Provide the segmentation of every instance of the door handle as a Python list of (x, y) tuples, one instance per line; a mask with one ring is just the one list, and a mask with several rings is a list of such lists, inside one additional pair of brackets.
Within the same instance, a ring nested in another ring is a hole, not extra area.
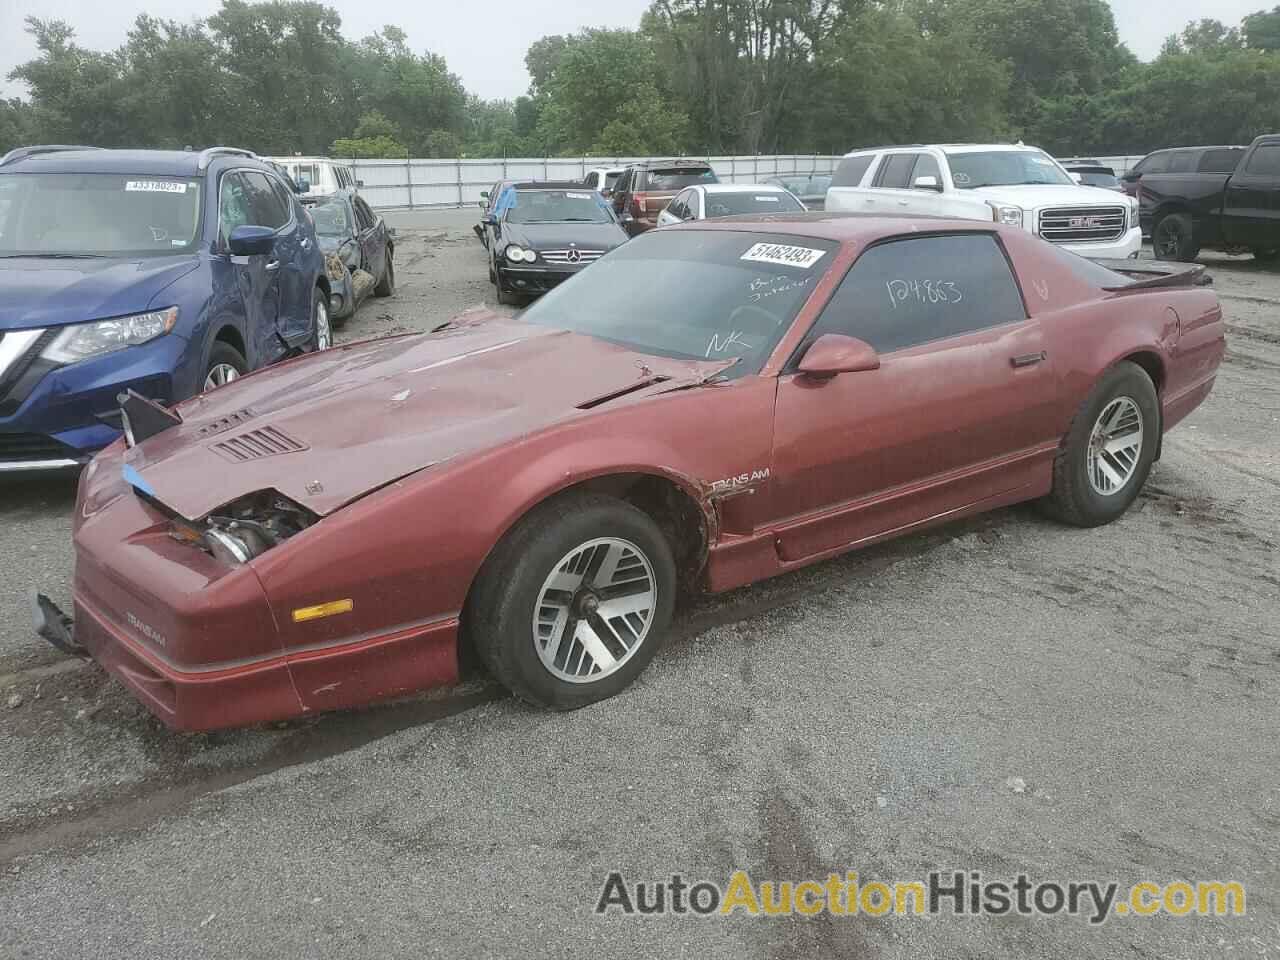
[(277, 259), (268, 262), (265, 266), (265, 270), (270, 271), (275, 271), (279, 269), (280, 265), (280, 261)]
[(1030, 366), (1037, 364), (1045, 360), (1047, 355), (1044, 351), (1016, 356), (1011, 358), (1012, 367), (1018, 368)]
[(907, 206), (909, 205), (909, 201), (907, 200), (899, 200), (898, 203), (901, 206)]

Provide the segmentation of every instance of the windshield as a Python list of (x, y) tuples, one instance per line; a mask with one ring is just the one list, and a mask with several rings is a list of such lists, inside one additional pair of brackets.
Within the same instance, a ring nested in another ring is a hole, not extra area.
[(643, 189), (653, 191), (676, 191), (692, 185), (719, 182), (712, 168), (700, 169), (678, 168), (665, 170), (661, 169), (646, 171)]
[(836, 242), (773, 234), (711, 230), (658, 230), (629, 241), (545, 295), (522, 314), (524, 321), (598, 337), (646, 353), (682, 359), (742, 360), (726, 374), (734, 377), (759, 370), (833, 260)]
[(1120, 184), (1118, 178), (1111, 174), (1096, 172), (1086, 172), (1080, 173), (1082, 184), (1112, 189), (1120, 189)]
[(162, 176), (126, 174), (11, 174), (0, 178), (0, 256), (95, 256), (110, 257), (157, 256), (192, 251), (198, 238), (200, 207), (200, 181)]
[(511, 223), (568, 222), (589, 222), (608, 223), (613, 219), (599, 194), (591, 190), (574, 191), (552, 190), (512, 190), (505, 192), (499, 204), (500, 213), (505, 211), (505, 219)]
[(985, 152), (948, 152), (953, 181), (957, 189), (972, 189), (991, 186), (1024, 185), (1074, 185), (1074, 181), (1044, 152), (1029, 150), (1006, 150)]
[(352, 236), (352, 216), (348, 204), (342, 200), (335, 199), (326, 202), (313, 205), (309, 208), (313, 218), (317, 234), (321, 236), (343, 238)]
[(707, 218), (711, 218), (743, 214), (788, 212), (801, 211), (805, 209), (791, 194), (778, 191), (757, 192), (707, 193), (705, 199)]

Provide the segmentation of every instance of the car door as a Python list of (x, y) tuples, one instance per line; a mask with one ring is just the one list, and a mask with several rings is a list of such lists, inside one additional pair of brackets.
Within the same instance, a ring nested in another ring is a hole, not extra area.
[(260, 214), (254, 204), (254, 191), (246, 178), (249, 171), (232, 170), (223, 174), (219, 186), (219, 264), (226, 267), (229, 283), (217, 283), (215, 315), (220, 315), (220, 323), (231, 317), (239, 319), (247, 352), (246, 360), (252, 369), (269, 363), (285, 351), (285, 346), (280, 340), (277, 326), (280, 303), (280, 272), (275, 254), (242, 257), (230, 255), (228, 242), (232, 232), (238, 226), (255, 225)]
[(385, 264), (385, 251), (379, 235), (377, 218), (360, 198), (353, 197), (352, 204), (356, 220), (357, 242), (360, 248), (362, 268), (368, 272), (375, 280), (381, 277)]
[[(1022, 489), (1044, 475), (1055, 448), (1055, 385), (1038, 321), (1029, 317), (1005, 253), (992, 233), (898, 238), (869, 248), (855, 262), (778, 381), (772, 468), (779, 553), (792, 562), (835, 550)], [(794, 370), (806, 347), (826, 332), (862, 338), (880, 353), (880, 368), (817, 380)]]
[(883, 215), (894, 215), (909, 211), (912, 199), (909, 189), (911, 174), (919, 154), (912, 152), (900, 152), (886, 155), (881, 162), (872, 183), (871, 188), (863, 192), (864, 207), (867, 211)]
[(254, 224), (276, 230), (273, 255), (267, 260), (266, 271), (276, 274), (278, 295), (275, 325), (280, 336), (293, 346), (301, 345), (309, 338), (311, 331), (311, 281), (308, 252), (310, 241), (293, 212), (292, 206), (273, 184), (274, 178), (261, 171), (243, 171), (242, 176), (248, 190)]
[(1266, 249), (1280, 247), (1280, 140), (1260, 143), (1247, 155), (1227, 183), (1223, 212), (1223, 232), (1226, 241), (1246, 246)]

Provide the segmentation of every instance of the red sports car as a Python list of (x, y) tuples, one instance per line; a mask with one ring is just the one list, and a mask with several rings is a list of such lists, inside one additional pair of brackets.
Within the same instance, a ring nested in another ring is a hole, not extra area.
[(1037, 500), (1064, 522), (1088, 527), (1117, 519), (1136, 498), (1168, 430), (1209, 395), (1225, 347), (1222, 311), (1200, 268), (1124, 261), (1114, 272), (1012, 228), (968, 221), (801, 215), (702, 222), (652, 232), (622, 246), (512, 320), (489, 314), (464, 316), (438, 332), (352, 344), (270, 368), (166, 411), (129, 398), (130, 437), (105, 450), (82, 474), (75, 520), (75, 624), (39, 597), (36, 622), (42, 633), (101, 662), (170, 727), (192, 730), (241, 725), (365, 703), (455, 681), (464, 644), (517, 696), (554, 709), (575, 708), (618, 693), (646, 667), (668, 631), (677, 589), (727, 590), (910, 531), (1020, 501)]

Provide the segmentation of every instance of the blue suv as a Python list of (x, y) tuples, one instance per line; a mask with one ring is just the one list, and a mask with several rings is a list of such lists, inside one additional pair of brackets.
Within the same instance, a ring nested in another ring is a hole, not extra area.
[(311, 218), (275, 169), (245, 150), (213, 148), (199, 152), (141, 151), (45, 146), (16, 149), (0, 157), (0, 472), (73, 467), (120, 435), (118, 394), (128, 388), (169, 405), (285, 357), (330, 346), (329, 282)]

